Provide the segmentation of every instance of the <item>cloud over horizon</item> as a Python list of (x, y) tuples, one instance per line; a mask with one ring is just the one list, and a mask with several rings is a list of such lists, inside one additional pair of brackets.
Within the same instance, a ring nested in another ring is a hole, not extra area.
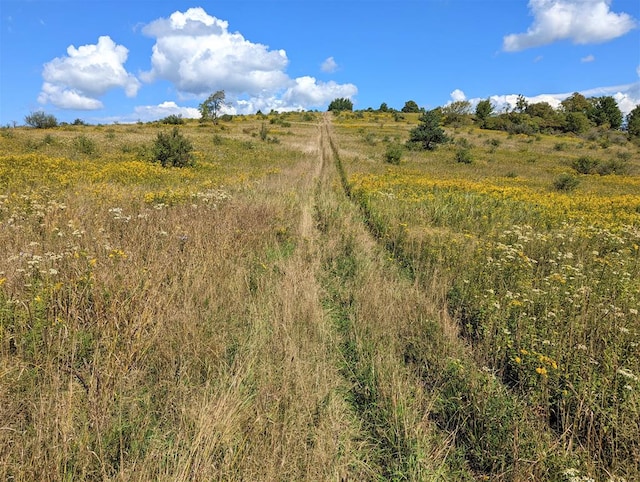
[(101, 36), (96, 44), (84, 45), (76, 48), (71, 44), (67, 49), (67, 56), (57, 57), (43, 65), (43, 85), (38, 100), (41, 104), (50, 103), (57, 107), (65, 109), (91, 110), (100, 109), (104, 105), (98, 98), (111, 90), (119, 88), (123, 89), (128, 97), (133, 97), (137, 94), (140, 84), (137, 78), (125, 70), (124, 65), (128, 56), (128, 49), (121, 45), (117, 45), (109, 36)]
[[(224, 90), (229, 101), (236, 100), (237, 109), (244, 111), (261, 104), (262, 108), (296, 109), (321, 106), (335, 97), (352, 97), (358, 92), (354, 84), (323, 83), (308, 75), (293, 80), (284, 72), (289, 62), (285, 49), (272, 50), (266, 45), (251, 42), (238, 32), (230, 33), (228, 22), (209, 15), (204, 9), (198, 7), (182, 12), (176, 11), (167, 18), (158, 19), (143, 27), (143, 33), (156, 39), (151, 59), (152, 69), (140, 76), (146, 82), (152, 82), (158, 79), (164, 79), (174, 83), (180, 94), (200, 98), (218, 90)], [(333, 58), (328, 58), (322, 66), (332, 67)]]
[(636, 20), (627, 13), (615, 13), (610, 10), (611, 0), (530, 0), (528, 4), (529, 9), (534, 18), (533, 23), (525, 33), (509, 34), (503, 38), (503, 50), (507, 52), (515, 52), (552, 43), (561, 40), (570, 40), (576, 44), (602, 43), (620, 37), (636, 27)]
[[(601, 87), (580, 91), (578, 92), (588, 98), (591, 97), (610, 96), (614, 98), (624, 116), (625, 116), (638, 105), (640, 105), (640, 81), (629, 84), (617, 86)], [(494, 106), (496, 112), (515, 109), (520, 94), (496, 94), (488, 97)], [(573, 92), (569, 93), (547, 94), (541, 94), (533, 96), (524, 96), (528, 103), (534, 103), (547, 102), (554, 108), (558, 108), (563, 100), (571, 96)], [(468, 99), (459, 88), (450, 93), (451, 99), (447, 104), (461, 100), (465, 100), (469, 101), (473, 108), (481, 101), (487, 98), (474, 98)]]

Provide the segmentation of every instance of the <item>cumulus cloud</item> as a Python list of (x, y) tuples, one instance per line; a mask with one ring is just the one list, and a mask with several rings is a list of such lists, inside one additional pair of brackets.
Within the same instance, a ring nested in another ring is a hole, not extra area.
[(117, 45), (109, 36), (100, 36), (97, 44), (84, 45), (76, 48), (72, 45), (67, 48), (67, 56), (56, 58), (44, 65), (43, 72), (44, 83), (38, 99), (40, 103), (50, 103), (60, 108), (89, 110), (102, 108), (102, 103), (97, 99), (111, 89), (122, 88), (128, 97), (132, 97), (137, 94), (140, 84), (136, 77), (126, 71), (124, 67), (128, 54), (128, 49), (121, 45)]
[(466, 96), (463, 91), (459, 89), (455, 89), (450, 95), (453, 102), (462, 101), (466, 100)]
[(581, 62), (584, 63), (589, 63), (595, 61), (595, 56), (591, 55), (584, 56), (586, 57), (581, 58)]
[(177, 115), (186, 118), (200, 118), (200, 112), (197, 108), (189, 107), (184, 107), (178, 106), (174, 101), (166, 101), (157, 105), (143, 106), (137, 106), (135, 109), (135, 115), (136, 119), (144, 121), (151, 121), (164, 118), (170, 115)]
[(317, 81), (314, 77), (306, 76), (295, 79), (295, 84), (288, 88), (282, 97), (285, 102), (292, 105), (297, 105), (301, 107), (307, 105), (311, 105), (315, 106), (322, 105), (336, 98), (347, 98), (351, 97), (357, 93), (357, 88), (352, 84), (341, 84), (331, 81), (326, 83)]
[(152, 69), (140, 77), (148, 83), (158, 79), (164, 79), (173, 83), (181, 95), (202, 98), (214, 91), (224, 90), (228, 100), (235, 100), (234, 108), (244, 112), (251, 108), (285, 110), (302, 109), (319, 106), (333, 99), (336, 94), (351, 97), (358, 91), (353, 84), (321, 83), (310, 77), (292, 79), (284, 72), (289, 62), (285, 50), (274, 50), (263, 44), (251, 42), (238, 32), (230, 32), (228, 22), (209, 15), (203, 8), (198, 7), (182, 12), (176, 11), (168, 18), (161, 18), (145, 26), (142, 32), (156, 39), (151, 58)]
[(328, 73), (332, 73), (336, 71), (338, 67), (338, 65), (333, 57), (329, 57), (322, 63), (321, 68), (322, 71)]
[(611, 0), (530, 0), (528, 5), (534, 20), (527, 32), (507, 35), (503, 40), (503, 50), (513, 52), (548, 44), (561, 40), (570, 40), (577, 44), (601, 43), (624, 35), (636, 26), (636, 21), (629, 15), (625, 13), (615, 13), (610, 10)]
[[(611, 96), (615, 99), (620, 109), (625, 117), (636, 105), (640, 105), (640, 81), (634, 83), (616, 86), (602, 87), (580, 91), (581, 94), (588, 98), (590, 97)], [(507, 94), (505, 95), (493, 95), (489, 97), (493, 105), (496, 112), (510, 111), (515, 108), (520, 94)], [(573, 92), (569, 93), (547, 94), (542, 94), (535, 96), (524, 96), (529, 104), (535, 103), (546, 102), (550, 104), (553, 108), (558, 108), (563, 100), (571, 96)], [(469, 100), (474, 108), (481, 101), (485, 98), (474, 98)]]

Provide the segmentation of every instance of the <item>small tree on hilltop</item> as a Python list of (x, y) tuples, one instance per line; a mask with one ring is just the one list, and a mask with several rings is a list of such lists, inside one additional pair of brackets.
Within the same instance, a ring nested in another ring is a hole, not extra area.
[(34, 112), (29, 115), (25, 117), (25, 123), (31, 127), (43, 129), (56, 127), (58, 124), (56, 117), (50, 114), (46, 114), (46, 113), (42, 111), (37, 111), (39, 112)]
[(405, 113), (419, 113), (421, 110), (417, 103), (412, 100), (408, 100), (410, 101), (406, 101), (401, 111)]
[(485, 127), (487, 119), (493, 114), (494, 107), (489, 98), (481, 101), (477, 104), (475, 113), (477, 121), (481, 127)]
[(200, 104), (199, 109), (201, 116), (201, 121), (204, 122), (210, 119), (215, 124), (217, 123), (217, 119), (221, 109), (225, 104), (225, 94), (224, 90), (221, 90), (211, 94), (204, 102)]
[(328, 111), (338, 112), (343, 111), (353, 111), (353, 104), (351, 100), (347, 98), (336, 98), (330, 103), (328, 107)]
[(434, 150), (437, 144), (446, 142), (449, 140), (444, 131), (440, 126), (441, 114), (439, 109), (434, 109), (423, 113), (419, 118), (420, 124), (410, 131), (410, 136), (409, 143), (420, 144), (425, 150)]

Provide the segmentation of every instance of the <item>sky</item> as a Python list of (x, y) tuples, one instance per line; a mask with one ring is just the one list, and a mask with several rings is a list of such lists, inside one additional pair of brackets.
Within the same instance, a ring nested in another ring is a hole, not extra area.
[(350, 98), (356, 109), (379, 108), (382, 103), (400, 110), (409, 99), (428, 110), (458, 100), (478, 101), (489, 97), (498, 110), (512, 105), (520, 94), (532, 102), (548, 101), (556, 108), (561, 100), (577, 91), (588, 97), (612, 95), (625, 115), (640, 102), (640, 0), (235, 0), (231, 1), (103, 0), (0, 0), (0, 126), (24, 124), (25, 115), (41, 110), (63, 122), (120, 123), (157, 120), (173, 114), (199, 119), (198, 105), (212, 93), (223, 90), (226, 96), (225, 112), (233, 114), (297, 110), (325, 110), (334, 98)]

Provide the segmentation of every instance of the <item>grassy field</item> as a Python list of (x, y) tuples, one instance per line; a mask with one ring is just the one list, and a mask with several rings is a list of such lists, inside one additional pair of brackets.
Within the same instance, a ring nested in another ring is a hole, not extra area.
[[(467, 126), (447, 131), (454, 141), (433, 152), (404, 151), (399, 166), (384, 162), (388, 146), (404, 143), (418, 118), (411, 115), (294, 113), (238, 117), (214, 126), (188, 121), (179, 130), (194, 143), (196, 164), (188, 168), (163, 168), (147, 160), (155, 137), (166, 125), (65, 126), (47, 130), (3, 129), (0, 133), (0, 476), (5, 480), (605, 480), (640, 478), (640, 270), (640, 150), (619, 134), (593, 133), (586, 137), (510, 136)], [(602, 174), (578, 174), (586, 158), (597, 161)]]

